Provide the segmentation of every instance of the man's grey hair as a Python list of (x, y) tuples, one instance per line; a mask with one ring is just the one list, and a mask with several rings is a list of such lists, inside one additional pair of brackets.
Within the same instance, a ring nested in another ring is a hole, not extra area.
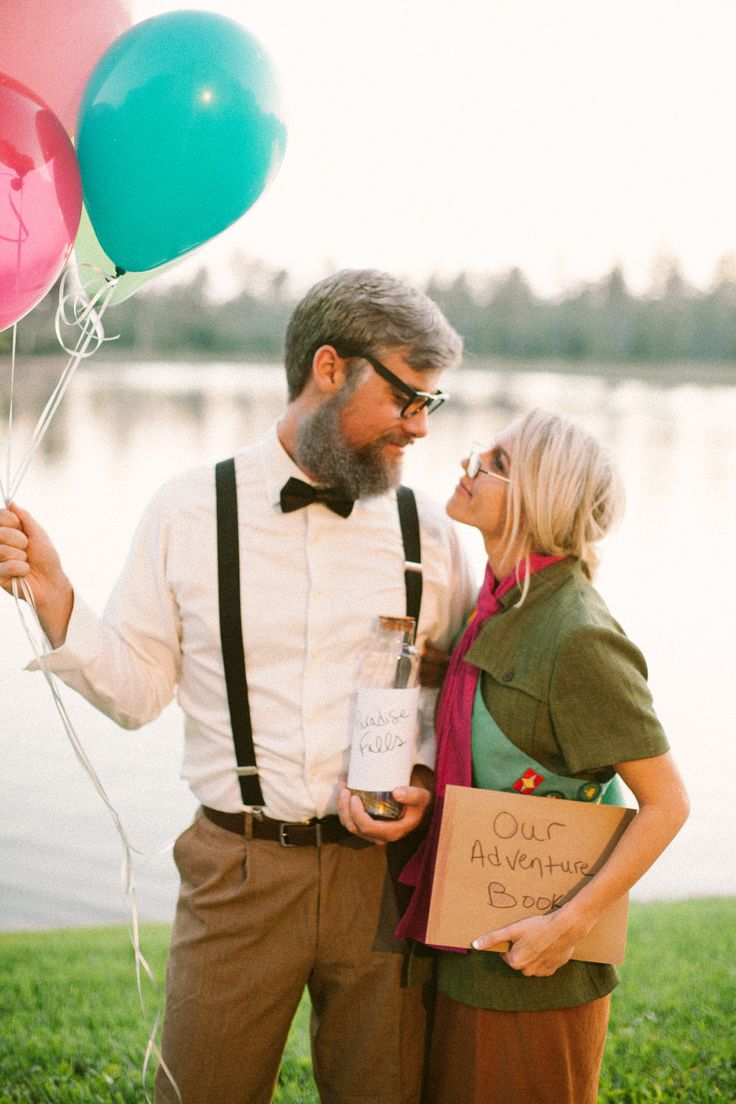
[(345, 357), (358, 357), (366, 353), (378, 358), (386, 351), (399, 346), (407, 348), (406, 361), (416, 371), (445, 370), (458, 364), (462, 354), (462, 340), (435, 303), (423, 293), (384, 272), (366, 269), (340, 271), (316, 284), (297, 305), (288, 325), (286, 335), (285, 364), (290, 402), (301, 393), (310, 377), (314, 355), (321, 346), (329, 344)]

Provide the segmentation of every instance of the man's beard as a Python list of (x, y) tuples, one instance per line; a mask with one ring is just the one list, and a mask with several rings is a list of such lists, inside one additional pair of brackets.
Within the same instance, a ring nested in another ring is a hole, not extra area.
[(344, 440), (340, 424), (341, 409), (344, 403), (339, 396), (334, 396), (303, 417), (298, 429), (295, 456), (297, 463), (320, 483), (328, 485), (351, 499), (374, 497), (398, 486), (401, 480), (402, 460), (400, 456), (391, 459), (383, 453), (386, 443), (405, 445), (411, 440), (399, 432), (388, 433), (370, 444), (359, 449), (352, 449)]

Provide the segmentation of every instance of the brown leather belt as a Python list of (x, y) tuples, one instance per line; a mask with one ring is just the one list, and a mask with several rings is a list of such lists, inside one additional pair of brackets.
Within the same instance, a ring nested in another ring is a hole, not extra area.
[[(252, 834), (254, 838), (274, 841), (285, 847), (302, 846), (319, 846), (324, 843), (336, 842), (352, 837), (351, 833), (342, 825), (338, 817), (333, 815), (319, 819), (315, 818), (307, 822), (287, 822), (275, 820), (264, 816), (252, 815)], [(229, 831), (244, 836), (246, 833), (247, 813), (229, 813), (202, 806), (203, 815), (215, 824)]]

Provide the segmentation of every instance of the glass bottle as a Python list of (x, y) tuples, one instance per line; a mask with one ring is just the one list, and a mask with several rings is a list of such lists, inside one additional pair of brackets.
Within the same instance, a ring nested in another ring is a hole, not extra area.
[(414, 763), (418, 731), (419, 681), (419, 656), (414, 645), (415, 619), (410, 617), (379, 616), (373, 636), (359, 662), (348, 781), (348, 785), (362, 800), (366, 811), (376, 819), (399, 819), (404, 808), (393, 798), (391, 791), (396, 787), (409, 784)]

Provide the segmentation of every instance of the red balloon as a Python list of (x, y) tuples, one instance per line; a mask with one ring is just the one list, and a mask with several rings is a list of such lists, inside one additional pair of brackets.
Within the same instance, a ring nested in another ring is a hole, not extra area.
[(0, 0), (0, 69), (33, 90), (48, 104), (70, 134), (74, 133), (78, 108), (85, 85), (97, 61), (112, 42), (131, 26), (131, 0)]
[(82, 201), (81, 182), (76, 154), (68, 135), (58, 118), (36, 94), (9, 76), (0, 72), (0, 331), (11, 325), (31, 310), (49, 290), (61, 272), (72, 248), (79, 224)]

